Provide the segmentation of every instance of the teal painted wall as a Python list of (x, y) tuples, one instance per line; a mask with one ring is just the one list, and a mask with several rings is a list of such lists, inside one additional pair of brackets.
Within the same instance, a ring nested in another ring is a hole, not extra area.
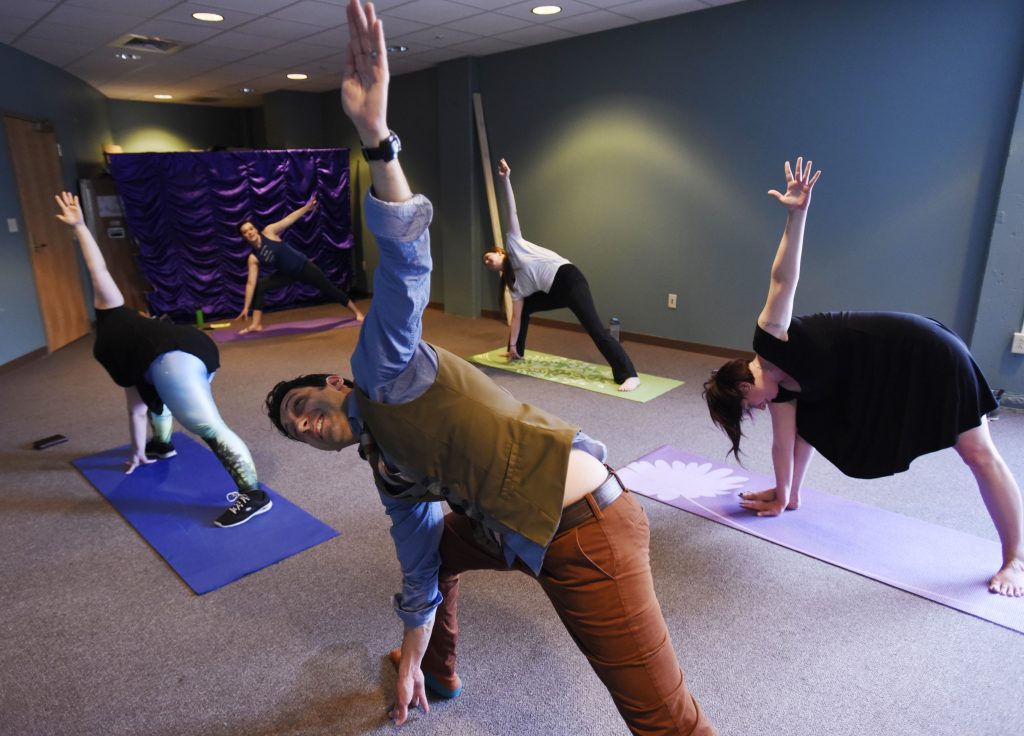
[(263, 111), (256, 108), (222, 108), (198, 105), (117, 100), (107, 100), (113, 142), (122, 146), (124, 153), (159, 152), (174, 152), (196, 150), (208, 150), (215, 147), (234, 148), (258, 147), (263, 141), (256, 139), (254, 118)]
[[(837, 309), (898, 309), (933, 315), (966, 336), (993, 383), (1024, 394), (1019, 361), (1007, 357), (1009, 335), (992, 313), (1021, 311), (1006, 294), (1022, 294), (1014, 242), (995, 221), (996, 207), (1017, 213), (1021, 164), (1009, 153), (1024, 73), (1024, 6), (1016, 0), (964, 4), (950, 0), (748, 0), (735, 4), (462, 63), (467, 82), (483, 95), (493, 159), (509, 158), (525, 235), (575, 261), (587, 274), (602, 316), (621, 315), (624, 330), (721, 347), (748, 349), (754, 319), (765, 298), (769, 268), (785, 218), (765, 191), (781, 185), (783, 160), (809, 154), (824, 170), (809, 221), (798, 312)], [(497, 309), (496, 290), (489, 274), (465, 285), (444, 283), (444, 257), (476, 259), (489, 237), (478, 155), (448, 156), (454, 129), (465, 131), (465, 100), (451, 105), (457, 75), (436, 69), (394, 78), (390, 122), (406, 144), (401, 158), (414, 188), (434, 200), (435, 302), (446, 298), (446, 285), (462, 305)], [(333, 92), (278, 99), (244, 117), (254, 144), (359, 146)], [(12, 57), (45, 71), (34, 84), (4, 84), (0, 105), (28, 112), (51, 104), (50, 79), (64, 78), (64, 97), (53, 117), (60, 136), (70, 109), (90, 120), (86, 137), (104, 143), (103, 108), (95, 91), (39, 62), (0, 46), (0, 62)], [(17, 241), (20, 255), (4, 250), (4, 262), (26, 261), (0, 298), (0, 325), (38, 323), (37, 305), (23, 294), (27, 261), (23, 242), (4, 233), (3, 242)], [(155, 103), (141, 108), (111, 103), (119, 132), (169, 108)], [(0, 207), (16, 202), (4, 151), (0, 155)], [(42, 345), (42, 338), (23, 340), (0, 363)], [(376, 261), (371, 241), (362, 256), (371, 272)], [(667, 293), (679, 294), (679, 309), (665, 309)], [(300, 127), (287, 116), (298, 108), (304, 117)], [(33, 89), (47, 89), (47, 100), (37, 99)], [(11, 82), (13, 63), (0, 72)], [(179, 122), (164, 124), (181, 135)], [(455, 191), (460, 180), (472, 191)]]

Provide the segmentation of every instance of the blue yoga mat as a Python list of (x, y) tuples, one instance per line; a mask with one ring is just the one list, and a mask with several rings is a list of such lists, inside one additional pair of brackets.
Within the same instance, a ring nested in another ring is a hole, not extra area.
[(738, 505), (737, 493), (774, 488), (774, 479), (665, 446), (632, 462), (617, 473), (627, 488), (667, 504), (985, 620), (1024, 634), (1024, 600), (989, 594), (986, 583), (1002, 562), (999, 543), (809, 488), (801, 489), (801, 508), (775, 517), (760, 517)]
[(182, 433), (175, 433), (172, 440), (178, 453), (175, 457), (138, 467), (131, 475), (125, 475), (125, 461), (129, 454), (127, 445), (75, 460), (73, 464), (178, 574), (195, 593), (202, 595), (336, 536), (338, 532), (263, 484), (261, 488), (271, 496), (274, 505), (271, 510), (237, 527), (220, 529), (212, 522), (229, 504), (225, 495), (236, 487), (226, 471), (211, 451)]

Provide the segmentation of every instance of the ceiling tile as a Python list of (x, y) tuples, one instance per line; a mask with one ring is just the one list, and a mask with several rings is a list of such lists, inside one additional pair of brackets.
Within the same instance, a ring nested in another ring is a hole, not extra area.
[(239, 27), (239, 31), (247, 34), (285, 41), (296, 41), (318, 33), (326, 29), (316, 25), (296, 22), (265, 16), (251, 21)]
[(149, 17), (156, 15), (176, 5), (181, 5), (180, 0), (120, 0), (120, 4), (117, 0), (65, 0), (63, 4), (65, 5), (91, 9), (119, 15), (123, 10), (128, 9), (131, 14)]
[(108, 28), (81, 28), (44, 20), (37, 23), (24, 34), (23, 38), (63, 43), (70, 39), (77, 45), (100, 46), (104, 45), (118, 37)]
[(548, 24), (556, 20), (560, 20), (568, 17), (594, 11), (594, 7), (575, 0), (554, 0), (551, 4), (556, 4), (562, 8), (562, 12), (555, 15), (539, 16), (532, 13), (532, 9), (538, 5), (550, 3), (535, 0), (521, 0), (501, 10), (502, 14), (524, 19), (535, 23)]
[(494, 38), (482, 38), (459, 44), (453, 48), (468, 56), (485, 56), (496, 53), (522, 48), (522, 45), (505, 40)]
[(412, 0), (406, 4), (391, 10), (388, 15), (383, 16), (386, 30), (388, 27), (388, 17), (396, 17), (420, 22), (430, 25), (441, 25), (456, 20), (478, 14), (480, 10), (446, 0)]
[(40, 19), (56, 6), (56, 0), (20, 0), (17, 2), (6, 2), (0, 11), (0, 19), (10, 18), (36, 20)]
[(493, 12), (489, 13), (483, 13), (448, 23), (445, 27), (448, 27), (482, 36), (491, 36), (501, 33), (518, 29), (532, 25), (532, 22), (521, 18), (517, 18), (499, 13)]
[(456, 2), (483, 10), (496, 10), (517, 4), (520, 0), (454, 0)]
[(633, 21), (629, 18), (619, 14), (602, 10), (594, 10), (594, 11), (551, 22), (549, 25), (576, 33), (583, 34), (602, 31), (631, 24)]
[(640, 21), (645, 21), (659, 19), (697, 10), (705, 9), (709, 6), (697, 0), (635, 0), (614, 8), (615, 12)]
[(394, 41), (415, 45), (421, 45), (433, 48), (443, 48), (478, 38), (476, 35), (443, 27), (437, 27), (420, 31), (394, 39)]
[[(93, 9), (67, 5), (60, 5), (47, 16), (46, 20), (57, 23), (84, 28), (94, 28), (112, 30), (111, 16), (105, 12), (98, 12)], [(148, 19), (144, 12), (129, 12), (119, 10), (116, 15), (116, 25), (123, 27), (140, 23)], [(131, 4), (126, 4), (124, 8), (129, 8)]]
[(331, 27), (346, 24), (347, 19), (344, 7), (314, 0), (302, 0), (271, 14), (271, 17), (301, 22), (325, 27)]
[(535, 25), (523, 29), (498, 35), (497, 38), (524, 45), (536, 45), (573, 37), (578, 35), (568, 31), (548, 25)]

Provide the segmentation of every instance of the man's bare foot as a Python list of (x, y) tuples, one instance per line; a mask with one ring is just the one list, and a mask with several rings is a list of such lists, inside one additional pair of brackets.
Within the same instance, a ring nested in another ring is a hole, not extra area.
[(1002, 567), (998, 573), (989, 581), (989, 592), (1010, 597), (1024, 597), (1024, 560), (1017, 558)]
[(250, 325), (240, 330), (238, 334), (242, 335), (247, 334), (253, 332), (258, 332), (263, 330), (262, 325)]
[[(457, 697), (461, 693), (462, 687), (462, 682), (458, 675), (454, 674), (450, 677), (445, 677), (435, 676), (424, 671), (425, 685), (432, 693), (442, 698), (451, 699)], [(388, 653), (388, 658), (397, 671), (401, 661), (401, 648), (395, 648)]]
[(629, 392), (635, 390), (640, 385), (640, 381), (638, 377), (634, 376), (627, 379), (618, 387), (618, 391), (623, 392)]

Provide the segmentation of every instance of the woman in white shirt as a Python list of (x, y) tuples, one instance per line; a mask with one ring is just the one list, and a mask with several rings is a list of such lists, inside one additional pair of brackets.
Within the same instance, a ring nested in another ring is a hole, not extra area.
[(498, 173), (504, 184), (508, 227), (505, 251), (493, 250), (483, 254), (486, 268), (500, 273), (504, 286), (510, 290), (513, 302), (513, 311), (508, 340), (508, 357), (513, 360), (523, 358), (530, 315), (535, 312), (566, 308), (570, 309), (590, 336), (610, 367), (620, 391), (633, 391), (640, 383), (633, 364), (619, 342), (613, 338), (598, 316), (586, 278), (576, 266), (555, 252), (525, 240), (521, 234), (510, 177), (510, 168), (503, 158), (499, 164)]

